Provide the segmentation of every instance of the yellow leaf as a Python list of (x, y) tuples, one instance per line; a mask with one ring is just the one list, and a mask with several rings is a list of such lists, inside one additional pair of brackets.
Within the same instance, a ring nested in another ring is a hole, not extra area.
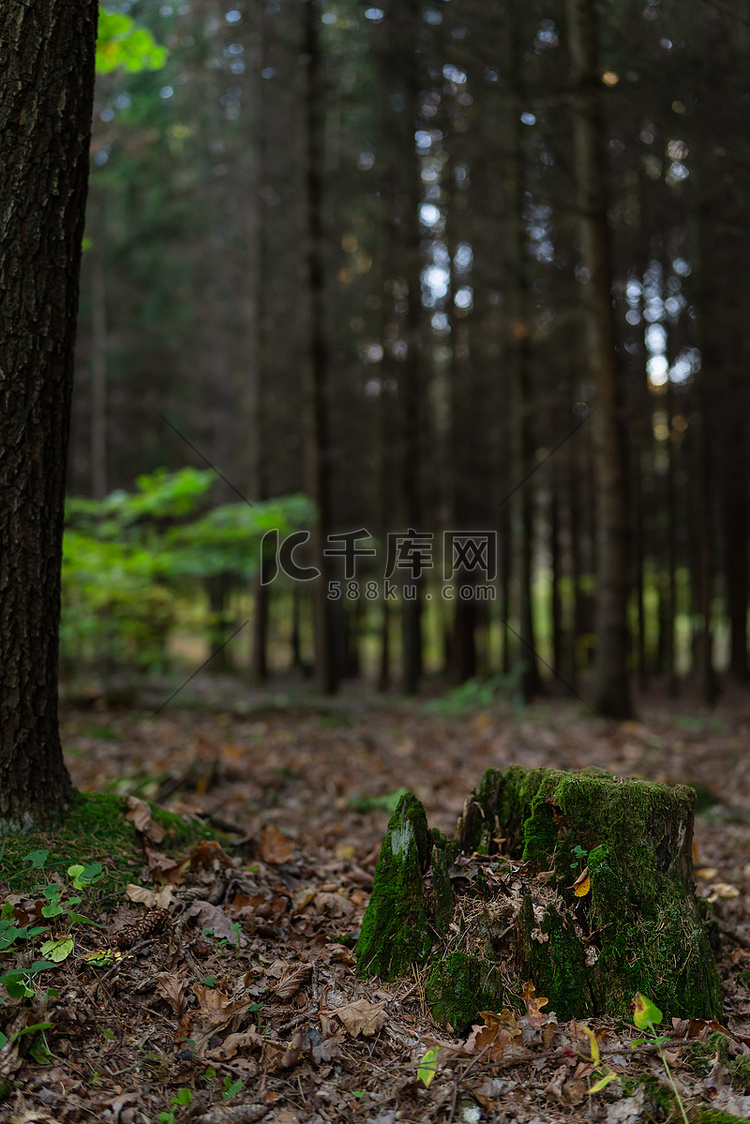
[(573, 886), (574, 895), (579, 898), (587, 895), (590, 890), (590, 881), (588, 867), (587, 866), (575, 882)]
[(418, 1077), (423, 1083), (428, 1088), (435, 1075), (437, 1067), (438, 1047), (429, 1048), (420, 1060), (418, 1068)]
[(112, 963), (122, 959), (122, 954), (119, 950), (109, 949), (102, 949), (83, 954), (83, 958), (90, 966), (100, 968), (109, 967)]
[(642, 1030), (662, 1022), (662, 1011), (646, 997), (639, 992), (637, 992), (632, 1006), (634, 1014), (634, 1022), (637, 1028)]
[(614, 1072), (610, 1072), (600, 1079), (588, 1090), (588, 1094), (590, 1095), (600, 1091), (602, 1089), (613, 1080), (618, 1079), (618, 1075)]
[(588, 1036), (590, 1043), (591, 1055), (591, 1059), (594, 1065), (598, 1065), (600, 1060), (600, 1054), (595, 1033), (585, 1025), (581, 1024), (580, 1028)]

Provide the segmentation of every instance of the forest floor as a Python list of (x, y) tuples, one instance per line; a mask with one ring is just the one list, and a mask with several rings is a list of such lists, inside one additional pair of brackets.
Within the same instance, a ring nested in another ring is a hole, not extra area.
[[(128, 709), (103, 699), (68, 701), (62, 709), (63, 738), (72, 779), (81, 790), (116, 792), (159, 801), (178, 813), (207, 813), (238, 829), (220, 849), (198, 844), (186, 869), (160, 861), (158, 842), (148, 841), (140, 904), (123, 892), (115, 909), (95, 917), (111, 934), (140, 921), (147, 906), (168, 905), (166, 925), (130, 930), (140, 936), (113, 966), (93, 967), (83, 955), (103, 940), (93, 929), (77, 930), (77, 951), (58, 967), (57, 996), (46, 1000), (44, 1046), (19, 1059), (9, 1095), (0, 1104), (0, 1120), (9, 1124), (106, 1120), (121, 1124), (266, 1121), (270, 1124), (433, 1122), (536, 1124), (586, 1120), (617, 1124), (663, 1118), (645, 1088), (624, 1092), (618, 1081), (590, 1096), (591, 1043), (580, 1024), (506, 1015), (506, 1038), (493, 1038), (498, 1028), (461, 1032), (433, 1021), (425, 1005), (420, 976), (393, 983), (357, 978), (353, 952), (387, 821), (401, 789), (413, 790), (424, 803), (430, 825), (451, 833), (465, 798), (488, 766), (594, 768), (698, 787), (703, 811), (697, 816), (694, 852), (698, 893), (711, 899), (722, 928), (725, 1051), (694, 1049), (712, 1030), (698, 1019), (668, 1027), (667, 1058), (683, 1095), (740, 1119), (750, 1119), (750, 1086), (737, 1077), (736, 1057), (750, 1053), (750, 695), (728, 695), (711, 714), (692, 709), (689, 695), (671, 703), (656, 696), (639, 699), (639, 721), (616, 724), (588, 717), (580, 705), (550, 700), (518, 712), (505, 703), (450, 714), (450, 702), (404, 701), (353, 689), (328, 702), (297, 690), (250, 694), (234, 681), (194, 682), (190, 708), (183, 694), (158, 711), (159, 694)], [(604, 1067), (631, 1076), (665, 1071), (653, 1047), (630, 1045), (636, 1030), (612, 1019), (588, 1019), (585, 1024), (596, 1033)], [(437, 1071), (429, 1086), (417, 1076), (420, 1058), (437, 1046)], [(20, 999), (0, 1005), (0, 1030), (20, 1008)]]

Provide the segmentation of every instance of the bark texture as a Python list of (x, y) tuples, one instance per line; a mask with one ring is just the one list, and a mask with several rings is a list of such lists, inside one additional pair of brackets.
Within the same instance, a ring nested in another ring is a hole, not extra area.
[(50, 821), (71, 788), (62, 755), (57, 718), (57, 691), (60, 578), (65, 477), (81, 252), (87, 185), (97, 19), (97, 0), (9, 0), (0, 7), (0, 118), (3, 123), (1, 148), (3, 173), (0, 183), (0, 614), (0, 829), (21, 829)]

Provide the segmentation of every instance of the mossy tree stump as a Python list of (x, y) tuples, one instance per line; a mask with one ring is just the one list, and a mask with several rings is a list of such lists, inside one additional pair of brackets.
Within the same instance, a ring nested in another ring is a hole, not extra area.
[(452, 840), (429, 830), (423, 807), (411, 793), (404, 797), (389, 823), (357, 949), (358, 973), (393, 978), (410, 973), (414, 965), (424, 968), (426, 995), (436, 1017), (462, 1027), (482, 1009), (498, 1009), (517, 1000), (524, 982), (530, 980), (560, 1018), (607, 1014), (629, 1017), (631, 998), (637, 990), (649, 995), (668, 1017), (718, 1016), (721, 1010), (719, 981), (703, 904), (693, 894), (692, 847), (695, 793), (691, 788), (615, 778), (605, 774), (576, 774), (511, 765), (505, 772), (489, 769), (467, 801)]

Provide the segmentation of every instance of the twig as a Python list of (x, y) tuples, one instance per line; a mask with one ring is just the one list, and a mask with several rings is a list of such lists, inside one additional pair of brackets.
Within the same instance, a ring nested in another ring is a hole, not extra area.
[(476, 1056), (460, 1075), (456, 1074), (454, 1081), (454, 1086), (451, 1107), (448, 1117), (447, 1124), (452, 1124), (455, 1115), (459, 1085), (465, 1081), (471, 1071), (482, 1059), (490, 1050), (492, 1043), (490, 1043)]

